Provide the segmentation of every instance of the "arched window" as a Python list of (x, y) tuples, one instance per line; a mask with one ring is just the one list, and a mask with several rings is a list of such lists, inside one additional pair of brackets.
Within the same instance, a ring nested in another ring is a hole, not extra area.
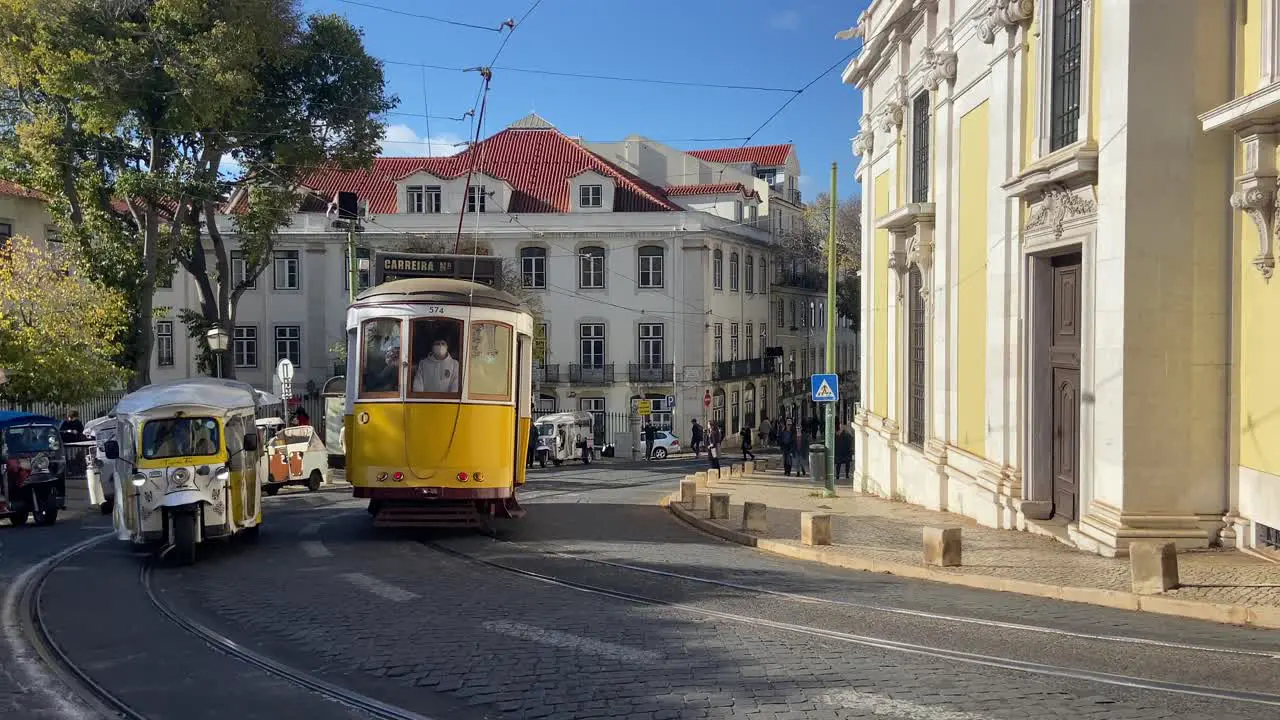
[(754, 258), (751, 254), (747, 254), (745, 258), (744, 281), (745, 279), (745, 292), (750, 293), (755, 293), (754, 283)]
[(547, 252), (545, 248), (537, 247), (527, 247), (520, 250), (521, 268), (521, 279), (522, 287), (529, 289), (546, 289), (546, 272)]
[(662, 247), (652, 246), (646, 246), (638, 249), (638, 287), (643, 288), (662, 288), (664, 284), (664, 251)]
[(737, 252), (732, 252), (730, 258), (729, 266), (730, 280), (730, 291), (735, 292), (739, 291), (739, 256)]
[(923, 446), (925, 437), (926, 327), (924, 301), (921, 293), (922, 285), (922, 277), (918, 266), (913, 265), (908, 272), (908, 318), (909, 324), (907, 357), (908, 369), (908, 443), (919, 447)]
[(579, 250), (579, 284), (581, 289), (601, 289), (605, 287), (605, 250), (601, 247), (584, 247)]
[(719, 290), (723, 289), (723, 252), (719, 249), (715, 249), (713, 253), (713, 265), (712, 269), (713, 275), (713, 288)]

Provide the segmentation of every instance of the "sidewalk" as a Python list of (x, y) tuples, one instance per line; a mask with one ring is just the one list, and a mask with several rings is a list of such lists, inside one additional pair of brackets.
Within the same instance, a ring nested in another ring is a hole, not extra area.
[[(711, 481), (703, 492), (730, 492), (729, 519), (710, 521), (705, 508), (693, 509), (680, 503), (677, 490), (669, 507), (678, 518), (726, 539), (791, 557), (854, 569), (881, 572), (966, 586), (1230, 623), (1280, 628), (1280, 565), (1236, 551), (1207, 549), (1178, 554), (1180, 587), (1159, 595), (1136, 595), (1130, 591), (1129, 559), (1106, 558), (1081, 552), (1051, 538), (1023, 532), (985, 528), (966, 517), (856, 493), (850, 486), (838, 486), (839, 498), (822, 498), (807, 478), (784, 477), (773, 460), (768, 470), (746, 477)], [(963, 567), (945, 568), (925, 565), (922, 558), (922, 529), (926, 526), (963, 528)], [(800, 543), (800, 513), (806, 511), (831, 515), (832, 546), (807, 546)], [(767, 505), (768, 533), (742, 532), (742, 503), (755, 501)]]

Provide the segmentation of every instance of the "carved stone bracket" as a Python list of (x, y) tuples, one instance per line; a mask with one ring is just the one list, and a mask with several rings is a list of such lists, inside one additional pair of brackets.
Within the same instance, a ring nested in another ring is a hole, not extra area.
[(955, 81), (958, 67), (958, 57), (956, 53), (943, 51), (938, 52), (926, 47), (923, 51), (922, 57), (925, 69), (924, 74), (924, 84), (931, 91), (936, 91), (945, 82)]
[(992, 44), (998, 31), (1004, 29), (1013, 27), (1030, 19), (1034, 9), (1034, 0), (987, 0), (988, 5), (986, 11), (979, 15), (976, 21), (977, 25), (977, 35), (983, 44)]
[(1276, 191), (1276, 180), (1272, 178), (1257, 178), (1244, 181), (1239, 189), (1230, 196), (1231, 207), (1246, 214), (1255, 224), (1259, 238), (1258, 253), (1251, 262), (1267, 282), (1272, 278), (1276, 262), (1274, 254), (1274, 239), (1280, 214), (1280, 199)]
[(920, 296), (928, 309), (931, 292), (931, 267), (933, 247), (933, 228), (935, 216), (935, 207), (933, 203), (910, 203), (876, 220), (876, 227), (889, 231), (893, 240), (889, 255), (889, 269), (897, 273), (897, 300), (904, 301), (907, 275), (912, 266), (918, 267), (921, 274)]
[(1066, 220), (1073, 217), (1092, 213), (1097, 209), (1093, 200), (1074, 193), (1061, 186), (1054, 186), (1044, 192), (1041, 206), (1032, 215), (1024, 228), (1029, 231), (1044, 227), (1052, 228), (1054, 239), (1058, 240), (1062, 237)]
[(878, 114), (878, 126), (881, 131), (887, 133), (894, 133), (903, 126), (905, 107), (903, 103), (896, 99), (891, 99), (885, 103)]
[(875, 131), (872, 123), (868, 115), (863, 115), (860, 121), (860, 132), (853, 138), (852, 147), (854, 156), (864, 157), (868, 157), (873, 154), (874, 150)]

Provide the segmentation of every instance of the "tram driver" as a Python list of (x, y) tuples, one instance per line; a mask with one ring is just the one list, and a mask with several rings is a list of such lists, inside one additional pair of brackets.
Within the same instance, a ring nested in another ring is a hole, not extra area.
[(437, 337), (432, 343), (430, 355), (419, 361), (414, 376), (412, 388), (414, 392), (438, 393), (459, 394), (459, 362), (451, 355), (447, 338)]

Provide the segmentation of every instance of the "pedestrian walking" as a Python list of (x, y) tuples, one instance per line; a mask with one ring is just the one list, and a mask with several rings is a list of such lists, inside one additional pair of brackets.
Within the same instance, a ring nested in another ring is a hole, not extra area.
[(802, 425), (796, 435), (796, 463), (799, 476), (804, 476), (809, 474), (809, 458), (810, 430)]
[(795, 451), (795, 431), (793, 419), (787, 419), (784, 425), (778, 435), (778, 444), (782, 454), (784, 469), (784, 473), (787, 477), (791, 474), (793, 459), (793, 455)]
[(757, 435), (759, 443), (765, 446), (772, 444), (772, 439), (773, 429), (772, 424), (767, 417), (762, 416)]
[(646, 448), (646, 453), (645, 457), (646, 461), (651, 460), (656, 439), (656, 428), (651, 422), (646, 421), (643, 431)]
[(692, 419), (691, 435), (691, 445), (696, 457), (700, 456), (700, 453), (704, 438), (704, 431), (697, 418)]
[(755, 456), (752, 450), (752, 430), (747, 427), (743, 427), (740, 432), (742, 454), (744, 461), (749, 460), (755, 460)]
[(845, 480), (850, 480), (850, 468), (853, 457), (853, 438), (847, 426), (841, 424), (835, 438), (835, 473), (837, 481), (841, 476), (841, 469)]
[(713, 421), (710, 425), (707, 437), (707, 444), (709, 463), (711, 468), (719, 471), (720, 467), (719, 459), (722, 436), (721, 429), (718, 423)]

